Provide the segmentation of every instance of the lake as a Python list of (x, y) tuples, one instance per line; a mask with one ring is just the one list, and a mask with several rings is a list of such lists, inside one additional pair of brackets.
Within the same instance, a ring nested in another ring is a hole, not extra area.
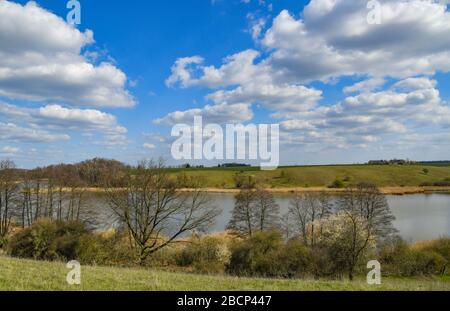
[[(389, 195), (387, 199), (391, 209), (396, 218), (394, 225), (399, 231), (399, 233), (405, 240), (412, 241), (435, 239), (444, 236), (450, 236), (450, 194), (437, 194), (421, 194), (397, 196)], [(215, 224), (211, 229), (212, 232), (219, 232), (224, 230), (230, 218), (234, 205), (234, 194), (210, 194), (216, 205), (222, 209), (222, 213), (218, 218)], [(284, 194), (275, 196), (277, 202), (280, 206), (282, 213), (284, 213), (288, 210), (291, 196)]]
[[(422, 240), (436, 239), (443, 236), (450, 236), (450, 194), (438, 193), (432, 194), (419, 194), (398, 196), (392, 195), (386, 196), (390, 207), (396, 218), (394, 225), (399, 231), (399, 234), (406, 240), (412, 242)], [(234, 205), (234, 195), (229, 193), (225, 194), (211, 193), (210, 196), (214, 205), (220, 208), (222, 212), (217, 218), (215, 224), (210, 228), (210, 232), (220, 232), (224, 231), (230, 218)], [(98, 199), (91, 198), (90, 204), (102, 210), (98, 216), (99, 225), (98, 228), (104, 229), (111, 226), (111, 214), (104, 204)], [(286, 194), (276, 194), (275, 198), (281, 209), (281, 214), (287, 213), (292, 195)]]

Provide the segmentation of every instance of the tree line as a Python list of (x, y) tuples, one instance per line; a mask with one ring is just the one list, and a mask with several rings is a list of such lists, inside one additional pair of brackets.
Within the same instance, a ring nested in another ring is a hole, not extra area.
[[(86, 203), (86, 178), (101, 189), (98, 193), (107, 204), (111, 213), (110, 221), (116, 224), (119, 230), (124, 230), (128, 233), (134, 248), (138, 250), (140, 264), (152, 254), (174, 242), (178, 238), (189, 232), (205, 232), (219, 214), (219, 210), (212, 204), (206, 193), (200, 190), (198, 180), (185, 180), (181, 183), (179, 179), (170, 174), (162, 162), (142, 161), (133, 169), (123, 167), (116, 162), (109, 166), (110, 162), (102, 160), (95, 160), (75, 165), (61, 165), (27, 171), (18, 170), (11, 160), (0, 161), (0, 247), (4, 244), (13, 226), (28, 227), (43, 219), (59, 222), (71, 222), (94, 223), (96, 219), (96, 208)], [(193, 190), (186, 194), (180, 191), (187, 182)]]
[(0, 165), (0, 246), (3, 244), (13, 224), (24, 228), (30, 226), (40, 219), (53, 219), (59, 221), (93, 221), (92, 217), (87, 216), (93, 211), (85, 205), (86, 184), (84, 178), (95, 180), (101, 174), (96, 166), (94, 169), (89, 161), (78, 165), (59, 165), (31, 170), (19, 170), (12, 160), (1, 160)]

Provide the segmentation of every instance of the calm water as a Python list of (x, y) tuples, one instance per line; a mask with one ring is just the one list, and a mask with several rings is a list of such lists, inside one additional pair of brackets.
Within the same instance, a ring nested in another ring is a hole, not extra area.
[[(395, 226), (399, 231), (399, 233), (405, 240), (412, 241), (435, 239), (444, 236), (450, 236), (450, 194), (418, 194), (416, 195), (392, 196), (387, 196), (388, 202), (392, 211), (396, 217)], [(222, 211), (221, 215), (217, 218), (213, 228), (212, 226), (210, 232), (219, 232), (224, 231), (229, 220), (234, 206), (234, 194), (210, 194), (215, 206), (219, 207)], [(111, 220), (111, 213), (100, 200), (92, 198), (91, 204), (98, 207), (102, 210), (97, 217), (99, 224), (99, 228), (104, 229), (112, 225)], [(287, 194), (276, 195), (276, 201), (280, 206), (282, 215), (287, 212), (292, 196)]]
[[(450, 194), (419, 194), (415, 195), (395, 196), (387, 196), (390, 207), (397, 219), (394, 224), (403, 238), (410, 241), (434, 239), (444, 236), (450, 236)], [(214, 200), (215, 204), (223, 210), (222, 214), (220, 215), (211, 231), (223, 231), (229, 221), (234, 204), (234, 196), (231, 194), (210, 194)], [(291, 198), (289, 195), (277, 195), (276, 200), (280, 206), (282, 213), (285, 213), (288, 209)]]

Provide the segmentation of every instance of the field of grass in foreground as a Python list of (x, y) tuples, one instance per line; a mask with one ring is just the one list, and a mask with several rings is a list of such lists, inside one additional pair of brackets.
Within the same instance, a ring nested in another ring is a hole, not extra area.
[(16, 259), (0, 256), (0, 290), (5, 291), (25, 290), (40, 291), (67, 290), (109, 290), (122, 291), (126, 290), (139, 291), (208, 291), (217, 290), (226, 291), (249, 290), (278, 291), (284, 290), (289, 291), (306, 291), (343, 290), (347, 291), (372, 290), (388, 291), (393, 290), (406, 290), (410, 291), (421, 290), (450, 290), (450, 279), (414, 278), (405, 279), (395, 278), (384, 278), (382, 286), (369, 286), (363, 279), (352, 282), (346, 281), (329, 281), (260, 279), (213, 276), (207, 276), (159, 271), (155, 270), (100, 267), (82, 267), (82, 286), (69, 286), (66, 282), (66, 275), (69, 270), (61, 263), (42, 262)]

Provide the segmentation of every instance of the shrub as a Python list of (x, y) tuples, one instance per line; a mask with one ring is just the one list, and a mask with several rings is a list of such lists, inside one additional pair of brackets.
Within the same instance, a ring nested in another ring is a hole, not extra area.
[(450, 262), (450, 238), (443, 238), (433, 241), (427, 246), (425, 248), (440, 254), (441, 255), (448, 261), (446, 262)]
[(449, 187), (450, 185), (450, 181), (446, 180), (441, 181), (435, 182), (432, 184), (437, 187)]
[(79, 257), (78, 254), (80, 249), (79, 244), (80, 240), (83, 236), (88, 235), (88, 231), (82, 223), (78, 222), (56, 222), (55, 245), (57, 256), (66, 259), (74, 259)]
[(230, 252), (225, 242), (217, 237), (202, 237), (194, 236), (186, 247), (182, 249), (177, 258), (177, 264), (184, 267), (188, 266), (193, 267), (196, 272), (203, 273), (223, 273), (226, 265), (227, 265), (230, 259)]
[(150, 255), (148, 259), (143, 263), (148, 266), (155, 267), (174, 267), (181, 266), (178, 261), (183, 247), (179, 244), (174, 244), (163, 248), (156, 252)]
[(432, 251), (420, 250), (413, 250), (414, 260), (414, 264), (412, 267), (412, 275), (433, 275), (442, 274), (445, 270), (446, 261), (441, 255), (436, 252)]
[(341, 189), (345, 187), (345, 186), (344, 182), (338, 179), (336, 179), (329, 187), (329, 188), (336, 189)]
[(25, 258), (33, 258), (35, 247), (33, 236), (31, 232), (31, 228), (27, 228), (14, 234), (9, 240), (7, 246), (7, 251), (10, 255), (14, 257)]
[(394, 241), (392, 245), (388, 245), (383, 248), (380, 253), (380, 261), (384, 269), (385, 273), (392, 275), (405, 276), (430, 275), (441, 274), (445, 272), (446, 265), (447, 261), (443, 255), (431, 248), (412, 247), (399, 238), (398, 240)]
[(271, 273), (272, 276), (278, 276), (282, 277), (291, 278), (303, 277), (312, 274), (312, 253), (310, 249), (301, 241), (297, 239), (294, 239), (287, 242), (276, 254), (276, 259), (279, 263), (279, 270)]
[[(431, 254), (440, 255), (440, 267), (441, 271), (436, 271), (441, 274), (445, 274), (447, 272), (447, 268), (450, 263), (450, 238), (442, 238), (437, 240), (431, 241), (417, 247), (419, 250), (427, 252)], [(438, 258), (434, 255), (435, 259)]]
[(227, 268), (227, 271), (232, 274), (239, 275), (258, 275), (265, 276), (272, 273), (272, 272), (279, 264), (276, 257), (273, 253), (279, 251), (283, 244), (282, 238), (280, 233), (273, 231), (269, 232), (259, 232), (244, 241), (238, 242), (232, 246), (230, 262)]
[(92, 234), (85, 234), (80, 237), (77, 244), (74, 248), (76, 252), (75, 257), (71, 257), (72, 259), (76, 257), (79, 262), (86, 264), (91, 264), (95, 265), (104, 264), (109, 264), (108, 259), (112, 253), (112, 249), (108, 245), (107, 240), (99, 236)]
[[(101, 244), (98, 250), (96, 261), (109, 265), (130, 266), (135, 264), (139, 261), (137, 248), (132, 248), (130, 238), (125, 230), (119, 230), (117, 231), (113, 231), (108, 234), (103, 234), (97, 237), (97, 243)], [(92, 246), (95, 247), (95, 244)]]
[(82, 236), (89, 233), (82, 224), (74, 222), (55, 222), (48, 220), (42, 220), (37, 222), (30, 227), (22, 230), (12, 236), (8, 244), (8, 252), (11, 256), (23, 258), (31, 258), (41, 260), (51, 260), (62, 259), (67, 260), (76, 259), (78, 254), (77, 250), (79, 241)]
[(389, 275), (394, 275), (407, 276), (412, 275), (413, 271), (414, 258), (411, 250), (406, 242), (400, 239), (397, 239), (391, 243), (384, 245), (380, 252), (380, 262), (382, 265), (384, 272)]
[(324, 247), (319, 245), (311, 249), (310, 259), (311, 257), (310, 266), (310, 272), (314, 277), (318, 278), (322, 277), (333, 278), (341, 277), (343, 273), (342, 271), (342, 267), (336, 269), (336, 264), (331, 257), (328, 249)]
[(291, 278), (298, 277), (302, 277), (311, 274), (311, 250), (298, 239), (292, 239), (285, 244), (280, 233), (275, 231), (271, 232), (258, 232), (246, 240), (236, 243), (232, 248), (230, 263), (227, 268), (228, 272), (235, 275), (248, 276), (275, 277)]

